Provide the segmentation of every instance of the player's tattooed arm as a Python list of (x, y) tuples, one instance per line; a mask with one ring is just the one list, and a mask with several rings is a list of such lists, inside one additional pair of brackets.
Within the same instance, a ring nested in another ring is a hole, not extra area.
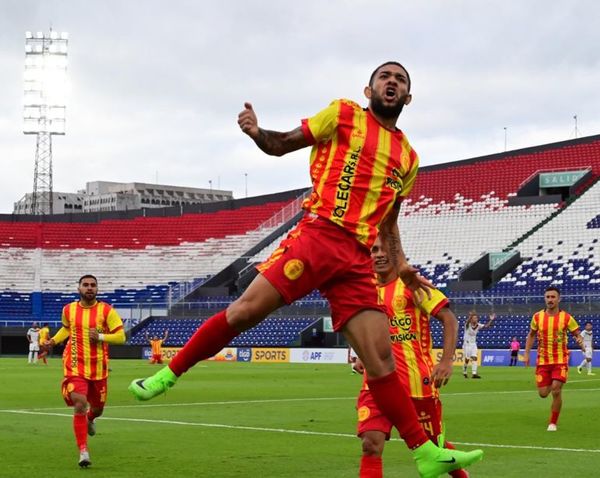
[(416, 291), (422, 289), (429, 299), (431, 296), (431, 291), (434, 287), (430, 281), (421, 275), (418, 270), (410, 265), (407, 260), (401, 244), (399, 227), (398, 226), (398, 217), (401, 203), (399, 199), (394, 205), (392, 209), (381, 225), (380, 232), (380, 236), (383, 246), (386, 250), (391, 262), (395, 265), (398, 275), (409, 289)]
[(281, 132), (266, 130), (259, 127), (257, 117), (250, 103), (245, 103), (243, 111), (238, 114), (238, 124), (244, 133), (251, 137), (262, 151), (270, 155), (281, 156), (285, 154), (302, 148), (310, 145), (300, 127), (288, 132)]
[(399, 273), (408, 264), (401, 244), (400, 233), (398, 225), (398, 218), (400, 210), (400, 201), (397, 201), (381, 226), (380, 232), (380, 236), (383, 246), (386, 250), (391, 261), (395, 266)]
[(278, 132), (259, 128), (257, 137), (253, 138), (255, 142), (261, 150), (270, 155), (281, 156), (287, 153), (309, 146), (309, 144), (300, 127), (288, 132)]

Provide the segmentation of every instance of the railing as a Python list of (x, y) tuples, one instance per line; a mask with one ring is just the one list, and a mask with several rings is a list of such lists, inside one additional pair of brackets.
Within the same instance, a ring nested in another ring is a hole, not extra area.
[[(259, 225), (253, 230), (246, 232), (246, 235), (257, 233), (256, 238), (253, 244), (249, 244), (248, 249), (257, 244), (267, 236), (271, 232), (270, 229), (273, 229), (290, 220), (301, 210), (302, 204), (312, 191), (308, 190), (278, 211), (268, 219)], [(180, 304), (181, 300), (191, 293), (199, 288), (203, 284), (183, 282), (175, 286), (180, 288), (177, 294), (174, 288), (169, 290), (169, 307), (175, 304)]]

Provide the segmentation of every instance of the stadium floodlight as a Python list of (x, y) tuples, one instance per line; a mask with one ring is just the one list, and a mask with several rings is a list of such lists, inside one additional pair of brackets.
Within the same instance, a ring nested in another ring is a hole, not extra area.
[(23, 112), (24, 126), (23, 130), (25, 134), (33, 134), (37, 135), (33, 193), (31, 207), (31, 214), (53, 214), (52, 185), (52, 135), (64, 135), (66, 122), (67, 61), (68, 41), (68, 34), (64, 32), (58, 33), (51, 29), (49, 33), (29, 31), (25, 33), (24, 108)]

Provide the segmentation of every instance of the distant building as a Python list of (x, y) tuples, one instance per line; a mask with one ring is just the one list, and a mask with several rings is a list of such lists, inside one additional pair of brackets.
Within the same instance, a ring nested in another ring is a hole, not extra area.
[[(83, 204), (85, 193), (81, 191), (77, 193), (73, 193), (53, 192), (53, 213), (58, 214), (79, 213), (83, 212)], [(32, 214), (33, 193), (27, 193), (24, 197), (14, 204), (13, 214)]]
[[(221, 201), (233, 199), (232, 191), (153, 184), (141, 183), (122, 183), (103, 181), (86, 182), (86, 189), (75, 193), (53, 193), (53, 214), (59, 214), (85, 212), (122, 211), (146, 208), (156, 208)], [(31, 214), (32, 194), (28, 193), (20, 200), (14, 204), (13, 214)]]

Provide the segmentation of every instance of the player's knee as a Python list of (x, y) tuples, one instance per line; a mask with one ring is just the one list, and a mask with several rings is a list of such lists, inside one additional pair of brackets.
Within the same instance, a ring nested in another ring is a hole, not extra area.
[(257, 305), (254, 300), (248, 300), (242, 297), (240, 297), (229, 306), (226, 313), (227, 315), (227, 320), (230, 325), (238, 330), (245, 330), (259, 323), (264, 318), (259, 315)]
[(384, 439), (379, 439), (367, 434), (362, 436), (362, 451), (363, 455), (368, 456), (378, 457), (382, 455), (383, 450), (384, 446)]
[(538, 388), (538, 392), (540, 397), (542, 398), (546, 398), (549, 394), (550, 392), (550, 388), (545, 387), (543, 388)]

